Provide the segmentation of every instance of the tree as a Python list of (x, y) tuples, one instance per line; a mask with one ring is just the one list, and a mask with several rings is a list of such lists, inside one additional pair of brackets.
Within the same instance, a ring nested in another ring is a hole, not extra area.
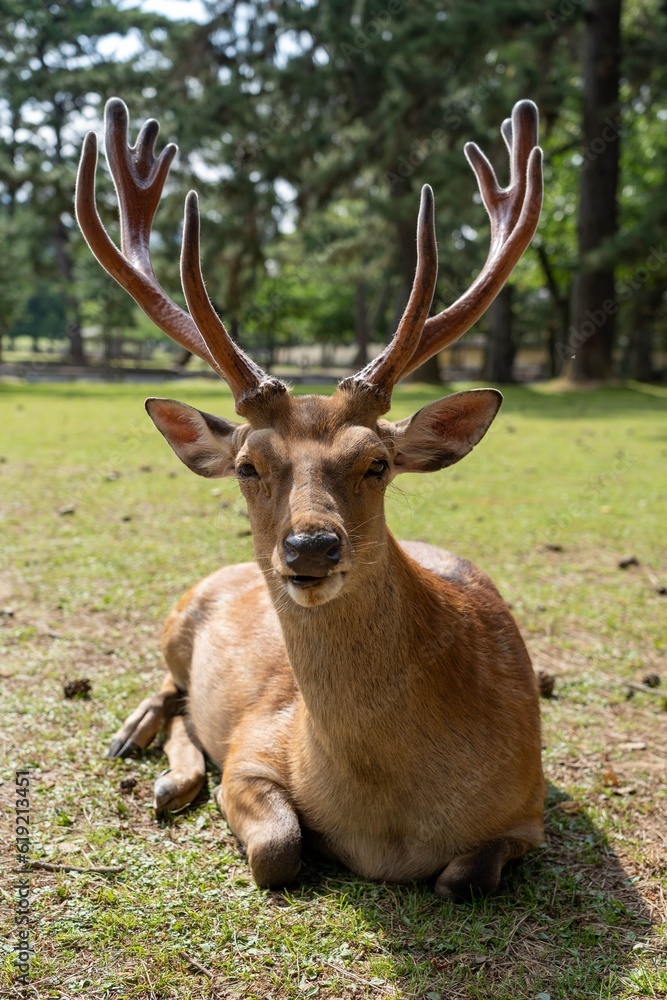
[[(534, 66), (528, 36), (535, 31), (546, 51), (557, 43), (544, 19), (543, 5), (527, 0), (511, 6), (476, 3), (443, 8), (434, 0), (412, 7), (391, 0), (382, 12), (360, 7), (351, 0), (323, 0), (313, 5), (290, 0), (277, 6), (257, 2), (245, 5), (252, 13), (244, 18), (247, 31), (243, 44), (234, 35), (233, 4), (214, 7), (222, 12), (209, 25), (210, 44), (224, 74), (207, 89), (203, 103), (223, 117), (238, 157), (230, 165), (234, 178), (245, 155), (250, 160), (255, 193), (288, 182), (295, 198), (284, 208), (296, 225), (309, 214), (343, 198), (364, 196), (371, 216), (382, 220), (384, 232), (377, 243), (367, 245), (366, 256), (391, 254), (390, 272), (402, 287), (396, 320), (408, 298), (416, 263), (415, 230), (420, 185), (427, 179), (437, 191), (439, 232), (444, 249), (436, 307), (448, 304), (452, 288), (461, 293), (484, 258), (487, 227), (482, 207), (471, 204), (476, 185), (462, 154), (463, 137), (486, 139), (492, 121), (495, 152), (506, 159), (497, 128), (513, 103), (544, 77)], [(357, 284), (357, 330), (363, 342), (367, 295), (363, 281)], [(246, 105), (241, 110), (229, 84), (236, 76)], [(505, 45), (514, 70), (510, 86), (502, 51)], [(244, 125), (228, 121), (227, 96)], [(248, 129), (239, 146), (234, 137)], [(208, 68), (203, 69), (208, 82), (213, 78)], [(357, 238), (364, 240), (363, 222)], [(239, 61), (229, 64), (230, 53)]]
[[(47, 281), (57, 282), (64, 305), (70, 359), (81, 364), (85, 359), (81, 329), (81, 294), (77, 278), (75, 245), (81, 245), (72, 218), (73, 181), (83, 133), (90, 123), (97, 123), (102, 98), (118, 91), (132, 97), (140, 94), (153, 79), (150, 54), (154, 32), (169, 23), (163, 18), (133, 10), (122, 10), (109, 0), (70, 0), (45, 4), (39, 0), (0, 0), (0, 90), (5, 128), (0, 139), (0, 210), (11, 220), (18, 206), (30, 206), (30, 258), (35, 274)], [(130, 37), (141, 44), (126, 60), (104, 55), (103, 40), (117, 41), (118, 36)]]
[(3, 257), (5, 274), (0, 277), (0, 362), (2, 358), (3, 338), (11, 333), (17, 321), (25, 309), (31, 295), (34, 291), (34, 284), (31, 280), (28, 249), (28, 243), (22, 226), (26, 221), (24, 211), (16, 212), (13, 218), (9, 218), (6, 212), (0, 211), (0, 247), (11, 248), (11, 267), (8, 253)]
[(515, 340), (513, 326), (513, 286), (508, 283), (502, 289), (487, 312), (487, 323), (488, 327), (485, 357), (482, 377), (492, 382), (509, 383), (513, 381), (513, 368), (517, 345)]
[(589, 0), (586, 7), (583, 64), (583, 124), (584, 162), (581, 170), (578, 224), (578, 256), (579, 272), (574, 286), (571, 320), (571, 344), (573, 357), (568, 367), (569, 377), (575, 381), (609, 379), (613, 372), (613, 354), (616, 337), (616, 317), (618, 306), (615, 295), (614, 260), (609, 247), (618, 229), (617, 192), (618, 187), (620, 130), (619, 105), (621, 0)]

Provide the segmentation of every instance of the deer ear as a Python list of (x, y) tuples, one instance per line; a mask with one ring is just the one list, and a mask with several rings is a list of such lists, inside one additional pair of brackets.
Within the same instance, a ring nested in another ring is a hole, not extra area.
[(471, 451), (482, 438), (497, 414), (503, 399), (502, 394), (494, 389), (477, 389), (457, 393), (425, 406), (413, 416), (391, 425), (396, 448), (393, 464), (396, 472), (432, 472), (456, 463)]
[(233, 436), (239, 425), (231, 421), (202, 412), (186, 404), (172, 400), (159, 398), (148, 398), (145, 403), (147, 412), (180, 460), (195, 473), (206, 478), (213, 478), (233, 475), (236, 450), (233, 440)]

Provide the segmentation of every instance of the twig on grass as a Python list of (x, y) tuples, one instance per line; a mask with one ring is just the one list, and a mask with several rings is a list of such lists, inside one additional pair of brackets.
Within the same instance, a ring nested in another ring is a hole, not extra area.
[(49, 872), (74, 872), (86, 874), (89, 873), (114, 874), (120, 873), (124, 871), (123, 867), (113, 866), (84, 867), (44, 862), (36, 860), (23, 861), (23, 868), (27, 868), (43, 870)]
[(629, 690), (634, 692), (635, 691), (664, 698), (664, 691), (652, 688), (647, 685), (630, 682), (625, 682), (624, 686)]
[(505, 948), (507, 949), (511, 943), (517, 931), (522, 924), (531, 916), (531, 912), (529, 911), (519, 918), (515, 919), (515, 921), (508, 937), (505, 943)]
[(182, 950), (181, 956), (186, 962), (209, 978), (210, 979), (214, 979), (214, 973), (191, 956), (186, 952)]
[(338, 965), (326, 959), (322, 959), (323, 963), (327, 965), (339, 973), (350, 978), (354, 981), (386, 995), (395, 995), (395, 990), (392, 989), (391, 993), (388, 993), (384, 983), (382, 985), (374, 983), (360, 975), (353, 972), (343, 966)]

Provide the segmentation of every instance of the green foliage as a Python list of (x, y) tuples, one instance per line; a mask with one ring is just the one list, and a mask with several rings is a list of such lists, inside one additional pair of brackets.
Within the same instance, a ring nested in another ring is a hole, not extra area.
[[(182, 305), (177, 268), (185, 187), (196, 186), (202, 194), (202, 260), (212, 298), (235, 336), (269, 356), (276, 345), (304, 340), (383, 340), (390, 334), (406, 298), (414, 267), (414, 235), (420, 185), (427, 181), (435, 188), (441, 263), (435, 305), (446, 306), (468, 287), (487, 253), (488, 223), (461, 148), (474, 139), (487, 150), (503, 182), (507, 176), (506, 154), (497, 128), (517, 98), (531, 96), (541, 108), (546, 187), (545, 208), (537, 240), (514, 275), (517, 338), (535, 345), (555, 345), (567, 335), (576, 243), (578, 179), (583, 159), (596, 153), (582, 148), (580, 51), (584, 5), (545, 5), (534, 0), (410, 5), (398, 0), (374, 6), (352, 0), (207, 2), (205, 24), (186, 17), (179, 21), (107, 0), (77, 0), (46, 5), (37, 0), (0, 2), (0, 238), (15, 247), (16, 279), (0, 278), (4, 329), (10, 329), (34, 291), (35, 275), (61, 300), (65, 322), (106, 327), (106, 334), (138, 336), (137, 311), (101, 275), (76, 231), (71, 208), (75, 166), (84, 129), (98, 126), (104, 99), (119, 93), (130, 106), (134, 125), (152, 114), (162, 121), (164, 140), (179, 140), (182, 151), (156, 220), (153, 248), (156, 269), (170, 293)], [(664, 118), (666, 114), (665, 8), (655, 0), (634, 0), (625, 7), (621, 133), (622, 170), (619, 235), (599, 252), (618, 269), (621, 346), (642, 329), (660, 347), (667, 327), (662, 297), (667, 268), (662, 260), (641, 282), (634, 279), (667, 235)], [(114, 198), (106, 174), (98, 171), (101, 211), (116, 238)]]

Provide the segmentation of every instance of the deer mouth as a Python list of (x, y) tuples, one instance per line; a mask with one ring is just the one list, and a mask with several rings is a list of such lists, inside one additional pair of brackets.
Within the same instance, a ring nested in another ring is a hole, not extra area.
[(339, 594), (343, 586), (345, 573), (340, 571), (334, 571), (320, 576), (300, 574), (292, 575), (283, 575), (282, 579), (286, 586), (287, 592), (294, 602), (304, 607), (311, 607), (327, 603)]
[(328, 578), (329, 574), (322, 576), (295, 575), (286, 577), (287, 582), (301, 588), (307, 588), (316, 586)]

